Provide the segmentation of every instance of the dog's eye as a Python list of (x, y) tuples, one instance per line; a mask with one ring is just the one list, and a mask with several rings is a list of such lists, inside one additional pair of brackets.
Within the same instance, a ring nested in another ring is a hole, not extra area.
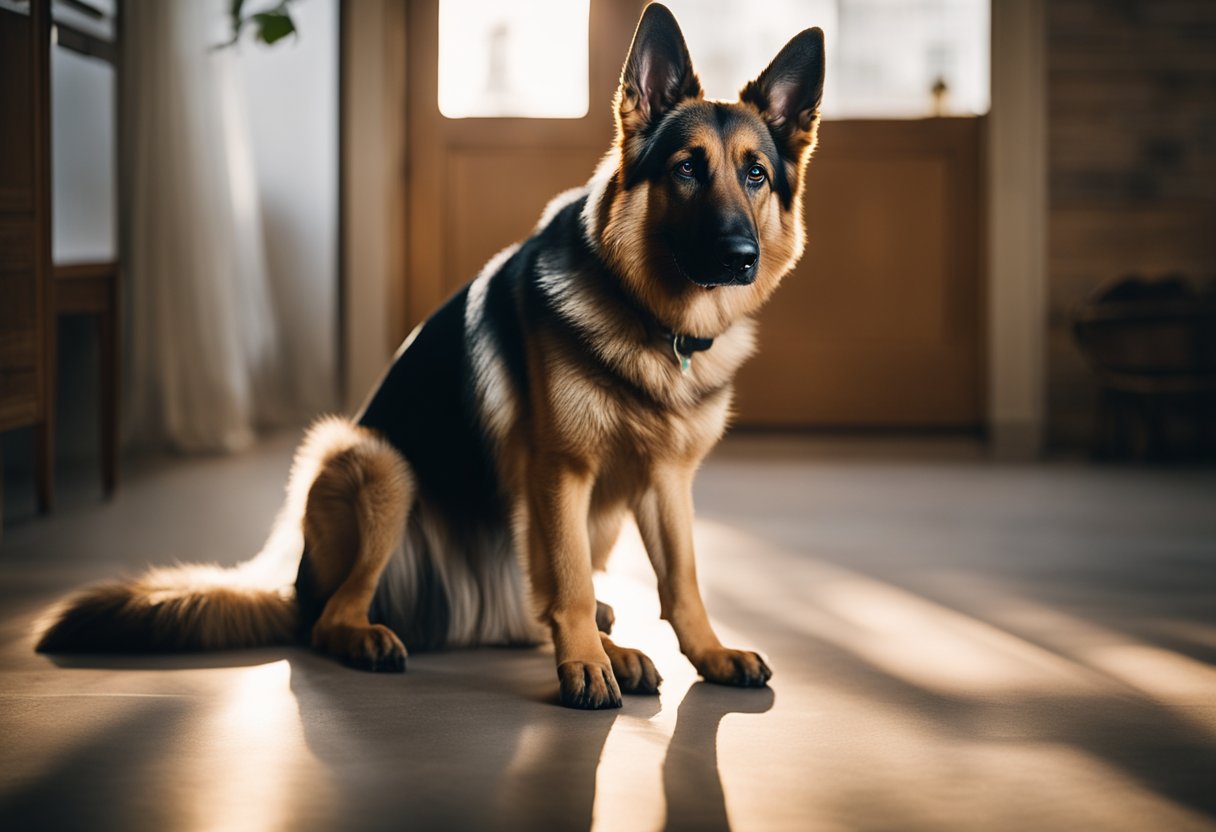
[(747, 177), (748, 181), (753, 184), (758, 184), (763, 183), (766, 179), (766, 174), (763, 168), (758, 165), (754, 165), (748, 170)]
[(676, 175), (683, 178), (689, 179), (693, 178), (695, 171), (694, 163), (690, 160), (685, 160), (677, 165), (675, 169)]

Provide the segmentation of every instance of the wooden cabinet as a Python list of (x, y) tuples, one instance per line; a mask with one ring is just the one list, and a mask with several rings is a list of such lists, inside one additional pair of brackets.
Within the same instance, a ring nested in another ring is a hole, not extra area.
[(0, 8), (0, 431), (33, 426), (36, 430), (36, 443), (39, 505), (45, 509), (50, 501), (51, 407), (50, 369), (54, 359), (54, 334), (49, 312), (50, 244), (49, 97), (50, 0), (30, 0), (27, 13), (7, 7)]

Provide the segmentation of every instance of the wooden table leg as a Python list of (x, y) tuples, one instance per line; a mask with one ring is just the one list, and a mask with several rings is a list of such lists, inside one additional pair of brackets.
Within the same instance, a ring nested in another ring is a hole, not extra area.
[(97, 316), (99, 341), (100, 390), (99, 422), (102, 463), (102, 481), (104, 494), (108, 497), (114, 493), (118, 477), (118, 414), (119, 400), (118, 389), (117, 332), (116, 309), (112, 309)]
[(35, 427), (35, 469), (37, 504), (38, 511), (43, 514), (49, 513), (53, 506), (54, 480), (54, 423), (52, 413), (48, 412), (46, 419)]
[(54, 305), (56, 316), (70, 314), (91, 316), (97, 325), (98, 359), (100, 382), (98, 428), (103, 492), (108, 497), (115, 491), (118, 479), (119, 445), (120, 317), (120, 274), (116, 262), (62, 264), (54, 269), (55, 284)]

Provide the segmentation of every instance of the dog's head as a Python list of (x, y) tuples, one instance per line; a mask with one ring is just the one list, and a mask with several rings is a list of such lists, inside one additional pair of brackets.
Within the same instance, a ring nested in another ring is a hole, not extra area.
[(634, 295), (675, 331), (706, 337), (717, 336), (736, 320), (755, 312), (801, 255), (804, 243), (801, 197), (805, 167), (815, 144), (824, 73), (823, 31), (809, 28), (793, 38), (757, 78), (744, 87), (736, 103), (705, 100), (680, 29), (669, 9), (656, 3), (646, 7), (635, 34), (615, 100), (617, 140), (597, 179), (600, 190), (588, 203), (587, 224), (602, 253)]

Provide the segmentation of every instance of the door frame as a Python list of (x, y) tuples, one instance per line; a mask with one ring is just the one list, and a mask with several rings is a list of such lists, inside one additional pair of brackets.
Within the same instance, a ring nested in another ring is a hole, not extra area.
[(987, 434), (992, 453), (999, 458), (1031, 459), (1043, 452), (1045, 431), (1047, 308), (1046, 224), (1048, 212), (1045, 0), (993, 1), (991, 5), (991, 103), (988, 124), (987, 342), (988, 378)]
[(378, 379), (405, 333), (406, 229), (406, 34), (407, 0), (362, 0), (340, 3), (339, 38), (339, 347), (337, 363), (341, 406), (350, 412), (359, 406)]

